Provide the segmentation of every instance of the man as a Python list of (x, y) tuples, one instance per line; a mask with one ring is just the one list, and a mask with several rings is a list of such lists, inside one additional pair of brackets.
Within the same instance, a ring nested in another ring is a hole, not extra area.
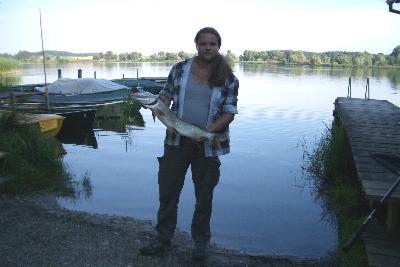
[(159, 158), (159, 171), (158, 175), (160, 204), (157, 216), (157, 237), (151, 242), (140, 250), (143, 255), (153, 255), (162, 253), (170, 246), (177, 222), (177, 208), (187, 169), (191, 165), (192, 177), (195, 189), (196, 203), (191, 226), (191, 233), (195, 244), (192, 253), (193, 260), (203, 260), (207, 257), (206, 251), (210, 237), (210, 222), (212, 206), (213, 191), (219, 180), (219, 170), (220, 162), (218, 156), (229, 153), (229, 126), (237, 112), (237, 99), (239, 83), (230, 66), (219, 52), (221, 44), (221, 38), (218, 32), (209, 26), (200, 30), (195, 37), (197, 56), (178, 63), (173, 66), (169, 74), (165, 88), (159, 93), (159, 97), (170, 106), (172, 100), (172, 111), (176, 113), (178, 117), (210, 132), (218, 133), (223, 137), (213, 142), (202, 138), (192, 139), (182, 136), (172, 130), (167, 129), (165, 141), (164, 155)]

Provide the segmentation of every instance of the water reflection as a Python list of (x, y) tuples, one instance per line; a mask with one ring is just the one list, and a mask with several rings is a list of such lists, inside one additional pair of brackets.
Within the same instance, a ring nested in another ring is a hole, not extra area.
[(125, 142), (126, 147), (132, 143), (132, 134), (134, 130), (140, 130), (144, 125), (144, 120), (142, 115), (140, 112), (140, 106), (136, 101), (128, 100), (128, 101), (100, 106), (96, 110), (96, 117), (94, 123), (93, 128), (65, 128), (63, 127), (56, 137), (62, 144), (69, 144), (80, 145), (96, 149), (98, 148), (98, 144), (96, 136), (99, 136), (99, 132), (110, 131), (120, 134), (121, 137)]
[(75, 184), (75, 194), (73, 198), (71, 199), (76, 200), (77, 200), (83, 197), (86, 200), (90, 200), (93, 194), (93, 188), (90, 176), (90, 174), (87, 170), (85, 173), (78, 183)]
[(96, 139), (94, 130), (92, 128), (86, 129), (70, 129), (66, 128), (64, 129), (63, 129), (58, 133), (56, 137), (61, 143), (66, 144), (70, 144), (81, 145), (89, 147), (96, 149), (98, 148), (98, 144)]
[(87, 201), (91, 200), (91, 199), (93, 195), (93, 189), (92, 182), (91, 180), (89, 171), (86, 171), (82, 177), (78, 178), (74, 175), (70, 174), (72, 178), (70, 184), (73, 190), (73, 192), (74, 193), (58, 197), (61, 199), (68, 202), (75, 203), (80, 200), (84, 199)]

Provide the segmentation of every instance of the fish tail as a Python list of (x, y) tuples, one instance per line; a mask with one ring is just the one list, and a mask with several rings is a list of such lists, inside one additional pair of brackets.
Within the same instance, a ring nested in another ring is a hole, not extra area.
[(213, 134), (212, 142), (212, 146), (218, 149), (220, 149), (221, 148), (220, 143), (220, 142), (225, 140), (227, 139), (225, 135), (223, 134)]

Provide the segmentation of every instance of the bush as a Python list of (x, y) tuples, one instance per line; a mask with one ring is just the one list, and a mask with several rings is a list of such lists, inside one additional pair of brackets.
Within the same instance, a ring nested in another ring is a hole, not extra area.
[(68, 195), (73, 194), (74, 190), (71, 181), (70, 176), (65, 170), (62, 162), (59, 157), (62, 146), (57, 140), (40, 132), (39, 128), (34, 125), (23, 126), (17, 125), (15, 113), (7, 115), (0, 115), (0, 151), (5, 152), (6, 157), (0, 160), (0, 175), (11, 178), (4, 183), (0, 185), (0, 192), (7, 193), (15, 193), (39, 191), (55, 192), (61, 195)]
[(16, 60), (11, 58), (0, 57), (0, 73), (3, 72), (8, 72), (15, 69), (19, 67), (20, 65), (19, 61)]
[(342, 266), (367, 266), (367, 258), (363, 242), (360, 238), (353, 246), (349, 252), (345, 253), (342, 249), (345, 243), (359, 227), (368, 211), (368, 203), (363, 193), (358, 179), (350, 145), (345, 130), (341, 126), (339, 121), (335, 121), (332, 127), (327, 129), (312, 153), (305, 152), (305, 163), (303, 167), (311, 176), (317, 195), (324, 203), (326, 208), (335, 218), (338, 225), (339, 235), (339, 255)]

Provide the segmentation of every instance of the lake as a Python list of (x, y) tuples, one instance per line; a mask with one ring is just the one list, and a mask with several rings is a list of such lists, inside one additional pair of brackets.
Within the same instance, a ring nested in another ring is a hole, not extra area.
[[(293, 67), (256, 64), (234, 64), (234, 71), (240, 82), (238, 107), (239, 112), (231, 126), (231, 153), (220, 158), (222, 163), (220, 181), (215, 191), (212, 221), (212, 241), (219, 245), (252, 254), (287, 255), (316, 258), (325, 256), (337, 247), (337, 227), (334, 221), (329, 219), (323, 206), (316, 198), (307, 173), (302, 172), (304, 143), (310, 152), (333, 119), (332, 114), (336, 97), (347, 95), (348, 77), (352, 76), (352, 97), (364, 98), (366, 79), (370, 78), (370, 98), (387, 100), (400, 106), (400, 70), (390, 70)], [(89, 176), (94, 192), (89, 200), (82, 196), (75, 200), (59, 199), (60, 205), (74, 210), (130, 216), (136, 218), (155, 221), (158, 207), (158, 187), (157, 182), (158, 162), (156, 157), (162, 155), (165, 128), (159, 121), (153, 122), (150, 111), (141, 109), (146, 126), (125, 125), (118, 129), (97, 123), (92, 132), (92, 143), (65, 141), (63, 145), (67, 153), (63, 159), (77, 178)], [(52, 83), (57, 77), (57, 68), (62, 69), (64, 78), (77, 78), (77, 69), (82, 69), (84, 77), (93, 77), (93, 71), (97, 72), (97, 78), (110, 78), (135, 77), (137, 69), (140, 76), (167, 76), (172, 64), (136, 63), (76, 63), (47, 67), (47, 80)], [(189, 169), (179, 205), (178, 227), (189, 232), (194, 205), (194, 192)], [(15, 79), (20, 84), (44, 82), (43, 70), (40, 65), (26, 64)]]

